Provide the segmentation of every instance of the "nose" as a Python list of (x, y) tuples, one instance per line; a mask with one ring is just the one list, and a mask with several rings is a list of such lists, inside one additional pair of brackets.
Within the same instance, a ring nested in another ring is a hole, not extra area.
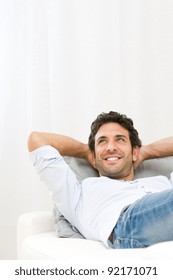
[(116, 142), (114, 141), (109, 141), (107, 144), (106, 150), (109, 152), (113, 152), (117, 150)]

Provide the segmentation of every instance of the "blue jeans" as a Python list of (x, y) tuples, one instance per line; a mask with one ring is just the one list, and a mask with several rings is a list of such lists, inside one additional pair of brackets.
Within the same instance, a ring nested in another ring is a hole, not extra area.
[(141, 199), (132, 204), (124, 209), (121, 213), (117, 223), (113, 231), (113, 239), (114, 237), (113, 247), (118, 249), (129, 248), (142, 248), (147, 247), (153, 244), (160, 242), (173, 240), (173, 189), (161, 192), (152, 194), (147, 194)]

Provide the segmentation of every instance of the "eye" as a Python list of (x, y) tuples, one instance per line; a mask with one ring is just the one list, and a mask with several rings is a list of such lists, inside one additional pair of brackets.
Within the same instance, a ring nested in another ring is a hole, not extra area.
[(98, 142), (98, 144), (102, 144), (106, 143), (106, 140), (104, 139), (100, 139)]
[(102, 143), (104, 143), (106, 141), (102, 139), (103, 140), (99, 140), (99, 144)]
[(124, 137), (120, 137), (116, 140), (119, 142), (125, 142), (125, 138)]

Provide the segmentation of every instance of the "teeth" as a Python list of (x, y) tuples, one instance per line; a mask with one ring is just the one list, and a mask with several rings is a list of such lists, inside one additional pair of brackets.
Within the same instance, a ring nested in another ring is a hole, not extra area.
[(117, 160), (119, 159), (116, 157), (110, 157), (112, 158), (107, 158), (108, 161), (112, 161)]

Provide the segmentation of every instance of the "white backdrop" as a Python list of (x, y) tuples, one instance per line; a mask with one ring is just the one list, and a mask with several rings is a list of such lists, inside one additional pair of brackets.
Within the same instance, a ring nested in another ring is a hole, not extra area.
[(51, 209), (51, 202), (45, 186), (40, 182), (29, 159), (27, 148), (27, 140), (29, 133), (33, 130), (40, 130), (67, 134), (82, 141), (87, 141), (91, 121), (96, 117), (98, 113), (114, 110), (126, 114), (133, 119), (144, 144), (173, 134), (172, 120), (173, 64), (173, 0), (167, 0), (64, 0), (0, 0), (0, 137), (0, 237), (0, 259), (14, 259), (16, 255), (16, 224), (18, 216), (25, 212), (39, 209)]

